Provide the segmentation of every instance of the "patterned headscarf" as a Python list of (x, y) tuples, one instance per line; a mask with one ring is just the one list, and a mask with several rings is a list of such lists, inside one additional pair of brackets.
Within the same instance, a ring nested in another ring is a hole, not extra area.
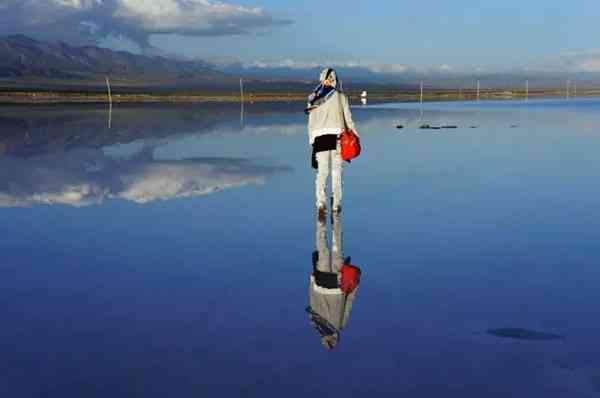
[(321, 72), (320, 77), (319, 79), (321, 84), (325, 84), (323, 83), (328, 79), (332, 81), (332, 86), (337, 89), (337, 75), (335, 70), (331, 68), (326, 68)]
[[(338, 90), (338, 80), (336, 72), (333, 68), (325, 68), (320, 74), (319, 78), (320, 82), (318, 86), (316, 87), (308, 98), (308, 106), (309, 108), (321, 105), (323, 103), (330, 98), (332, 94)], [(324, 84), (324, 82), (329, 79), (331, 83), (330, 87)]]

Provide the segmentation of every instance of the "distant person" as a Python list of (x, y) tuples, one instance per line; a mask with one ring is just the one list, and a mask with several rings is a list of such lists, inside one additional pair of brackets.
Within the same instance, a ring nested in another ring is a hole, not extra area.
[(350, 258), (344, 260), (342, 249), (342, 228), (340, 214), (332, 216), (333, 227), (333, 233), (331, 253), (328, 246), (326, 234), (326, 225), (324, 219), (317, 216), (316, 231), (316, 242), (317, 250), (312, 254), (313, 270), (310, 278), (309, 297), (309, 305), (306, 309), (311, 323), (320, 335), (321, 343), (327, 350), (332, 350), (338, 344), (341, 331), (347, 324), (356, 295), (361, 273), (360, 269), (349, 264)]
[(305, 111), (309, 116), (308, 126), (309, 134), (309, 142), (312, 146), (312, 167), (317, 169), (316, 182), (316, 204), (317, 210), (321, 217), (325, 216), (327, 202), (326, 187), (328, 178), (331, 173), (333, 197), (332, 201), (332, 213), (341, 213), (342, 193), (342, 162), (339, 139), (341, 133), (346, 128), (356, 131), (353, 123), (347, 96), (340, 90), (340, 84), (336, 72), (331, 68), (326, 68), (321, 72), (320, 83), (309, 97), (307, 107)]

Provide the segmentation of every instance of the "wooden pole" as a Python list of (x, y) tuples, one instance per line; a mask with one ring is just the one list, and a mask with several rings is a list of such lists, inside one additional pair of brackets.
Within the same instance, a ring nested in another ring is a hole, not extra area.
[(112, 97), (111, 90), (110, 81), (108, 76), (105, 77), (107, 88), (108, 97), (109, 103), (109, 111), (108, 126), (109, 130), (111, 128), (112, 120)]
[(108, 76), (105, 77), (106, 81), (107, 89), (109, 104), (112, 104), (112, 99), (111, 90), (110, 81)]
[(421, 81), (420, 84), (420, 104), (423, 104), (423, 81)]
[(240, 119), (241, 127), (243, 127), (244, 123), (244, 93), (243, 78), (240, 78), (240, 94), (241, 108), (241, 112)]

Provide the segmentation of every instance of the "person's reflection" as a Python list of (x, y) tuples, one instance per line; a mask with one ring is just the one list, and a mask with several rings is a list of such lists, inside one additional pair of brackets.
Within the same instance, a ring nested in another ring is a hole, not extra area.
[(312, 255), (313, 270), (310, 278), (309, 297), (310, 304), (306, 309), (309, 315), (310, 321), (321, 337), (321, 343), (326, 349), (331, 350), (336, 346), (340, 338), (340, 332), (347, 324), (354, 300), (356, 296), (361, 273), (360, 269), (350, 264), (350, 257), (344, 260), (342, 246), (342, 226), (340, 214), (333, 214), (332, 219), (332, 228), (333, 232), (331, 252), (328, 247), (326, 223), (323, 218), (317, 217), (316, 228), (316, 250)]

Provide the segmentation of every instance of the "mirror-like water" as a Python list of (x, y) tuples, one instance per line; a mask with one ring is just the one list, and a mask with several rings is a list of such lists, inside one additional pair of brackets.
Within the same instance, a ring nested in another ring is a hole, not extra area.
[[(600, 393), (600, 355), (596, 316), (600, 295), (600, 247), (597, 242), (600, 219), (600, 100), (551, 101), (429, 104), (421, 111), (412, 104), (356, 107), (353, 112), (363, 140), (363, 155), (345, 169), (343, 215), (319, 221), (314, 210), (314, 184), (304, 114), (292, 105), (250, 107), (241, 127), (239, 109), (226, 105), (117, 107), (112, 110), (110, 130), (105, 107), (2, 107), (0, 113), (0, 397), (142, 397), (372, 395), (495, 397), (516, 396), (595, 396)], [(421, 130), (421, 124), (459, 126), (455, 129)], [(344, 259), (350, 256), (355, 269), (344, 268)], [(353, 276), (358, 287), (344, 293)], [(348, 271), (342, 287), (336, 275)]]

